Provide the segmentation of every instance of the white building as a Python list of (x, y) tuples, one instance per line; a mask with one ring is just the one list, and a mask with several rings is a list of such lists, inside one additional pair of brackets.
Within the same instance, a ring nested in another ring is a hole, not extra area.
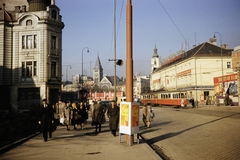
[(133, 84), (133, 97), (136, 101), (137, 100), (141, 99), (141, 94), (147, 92), (151, 91), (150, 90), (150, 77), (148, 76), (136, 75), (135, 77), (134, 75)]
[[(232, 74), (234, 73), (231, 67), (232, 63), (231, 55), (233, 49), (227, 49), (226, 44), (221, 47), (216, 45), (216, 40), (214, 37), (210, 42), (206, 42), (199, 45), (185, 52), (181, 51), (177, 53), (172, 55), (162, 63), (160, 67), (156, 69), (151, 73), (150, 82), (150, 87), (152, 91), (187, 91), (187, 98), (194, 97), (195, 100), (204, 102), (208, 96), (214, 96), (214, 85), (213, 78), (215, 77)], [(219, 93), (221, 95), (225, 93)]]

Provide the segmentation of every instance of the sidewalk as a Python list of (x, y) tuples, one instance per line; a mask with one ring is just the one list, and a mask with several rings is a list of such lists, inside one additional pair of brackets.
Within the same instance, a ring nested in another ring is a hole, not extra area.
[(67, 131), (64, 126), (58, 126), (57, 130), (53, 134), (53, 138), (51, 141), (43, 142), (42, 133), (30, 139), (24, 143), (20, 145), (1, 155), (0, 156), (0, 160), (20, 160), (24, 159), (25, 160), (29, 159), (30, 160), (35, 159), (39, 160), (43, 159), (44, 160), (48, 159), (65, 160), (71, 159), (72, 160), (104, 160), (113, 159), (118, 160), (122, 159), (129, 160), (135, 159), (142, 160), (162, 160), (141, 138), (139, 144), (137, 144), (137, 136), (134, 136), (135, 140), (133, 145), (126, 144), (126, 135), (121, 135), (121, 143), (119, 136), (115, 137), (110, 133), (107, 121), (102, 127), (102, 132), (96, 135), (94, 132), (94, 128), (88, 123), (83, 130), (74, 131), (74, 130)]

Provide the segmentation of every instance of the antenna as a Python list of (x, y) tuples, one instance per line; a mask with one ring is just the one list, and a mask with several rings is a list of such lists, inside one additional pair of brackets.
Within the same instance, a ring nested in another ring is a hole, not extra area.
[(196, 31), (195, 33), (195, 46), (196, 44)]

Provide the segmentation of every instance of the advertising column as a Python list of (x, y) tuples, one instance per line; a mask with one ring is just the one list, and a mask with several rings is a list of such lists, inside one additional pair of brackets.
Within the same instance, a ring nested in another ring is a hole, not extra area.
[[(136, 134), (138, 134), (139, 130), (139, 121), (140, 109), (140, 105), (139, 103), (129, 102), (121, 102), (120, 105), (120, 116), (119, 136), (121, 136), (121, 134), (125, 134), (129, 135), (129, 138), (131, 138), (130, 134), (131, 135)], [(131, 140), (128, 142), (131, 143)]]

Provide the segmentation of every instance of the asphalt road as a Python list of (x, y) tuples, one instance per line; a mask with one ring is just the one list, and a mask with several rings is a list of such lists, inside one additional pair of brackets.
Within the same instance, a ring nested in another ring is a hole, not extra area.
[(152, 128), (142, 129), (140, 133), (147, 140), (148, 144), (158, 151), (167, 159), (186, 160), (194, 160), (192, 159), (205, 160), (207, 159), (212, 160), (224, 160), (229, 159), (236, 160), (240, 159), (240, 107), (226, 107), (204, 106), (206, 107), (196, 108), (181, 109), (173, 108), (154, 108), (155, 114), (156, 115), (155, 119), (152, 123)]

